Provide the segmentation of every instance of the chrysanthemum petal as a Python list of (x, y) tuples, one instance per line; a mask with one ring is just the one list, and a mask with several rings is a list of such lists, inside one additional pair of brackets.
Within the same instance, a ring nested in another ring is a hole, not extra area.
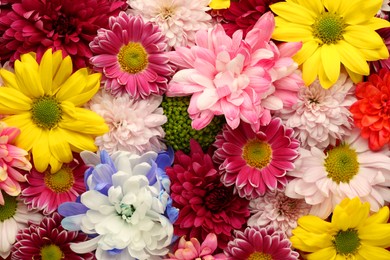
[(62, 131), (64, 137), (63, 138), (67, 140), (71, 146), (72, 151), (78, 152), (79, 153), (83, 151), (93, 151), (93, 152), (97, 150), (97, 148), (95, 144), (93, 139), (88, 136), (75, 132), (62, 129), (61, 131)]
[(343, 40), (342, 40), (337, 43), (336, 44), (337, 50), (339, 53), (341, 62), (345, 67), (358, 74), (363, 75), (368, 75), (369, 73), (369, 67), (367, 63), (364, 59), (360, 52), (354, 47), (350, 45), (350, 44)]
[(26, 112), (31, 109), (31, 106), (32, 100), (26, 96), (21, 92), (13, 88), (7, 87), (2, 87), (0, 90), (0, 114), (16, 114), (24, 112)]
[(368, 245), (364, 244), (363, 243), (358, 251), (358, 254), (365, 259), (387, 260), (390, 259), (390, 251), (386, 250), (386, 249)]
[(313, 40), (306, 42), (303, 45), (301, 50), (293, 57), (295, 61), (299, 64), (301, 64), (311, 57), (317, 49), (319, 47), (319, 43), (317, 41)]
[(291, 22), (300, 24), (309, 25), (313, 24), (314, 21), (316, 17), (316, 14), (309, 9), (306, 8), (296, 3), (290, 2), (280, 2), (274, 4), (270, 6), (271, 10), (276, 14)]
[(73, 95), (73, 96), (68, 98), (67, 100), (72, 103), (76, 106), (80, 106), (84, 104), (88, 101), (96, 94), (99, 89), (100, 85), (100, 81), (101, 75), (100, 73), (95, 73), (88, 76), (86, 85), (83, 92), (77, 95)]
[(336, 82), (339, 77), (340, 73), (340, 57), (334, 44), (324, 44), (321, 48), (321, 57), (323, 70), (325, 73), (330, 82), (329, 83), (331, 84), (323, 84), (325, 80), (321, 80), (321, 75), (320, 77), (320, 81), (324, 88), (328, 88)]
[(19, 88), (21, 92), (26, 94), (30, 97), (35, 98), (43, 96), (44, 94), (41, 81), (37, 70), (33, 68), (34, 66), (28, 63), (23, 63), (18, 60), (15, 63), (15, 70), (16, 80)]
[(60, 87), (60, 88), (56, 94), (56, 98), (57, 97), (59, 101), (67, 100), (72, 97), (81, 93), (81, 91), (85, 88), (88, 74), (88, 72), (86, 68), (82, 68), (84, 69), (80, 69), (74, 73), (68, 78), (66, 80)]
[(45, 151), (49, 151), (49, 131), (47, 130), (42, 130), (40, 134), (37, 138), (37, 140), (33, 145), (32, 150), (32, 154), (35, 168), (40, 172), (44, 172), (47, 168), (49, 164), (49, 160), (51, 155), (47, 155), (49, 154), (42, 152)]
[(57, 129), (52, 129), (49, 134), (49, 141), (48, 143), (51, 154), (59, 161), (68, 163), (69, 162), (73, 159), (72, 153), (68, 143), (67, 142), (64, 138), (62, 134), (62, 132)]
[(42, 57), (41, 61), (41, 65), (39, 67), (39, 73), (42, 85), (42, 87), (45, 93), (51, 95), (53, 76), (53, 55), (51, 49), (48, 49), (44, 54)]
[(370, 1), (360, 0), (357, 0), (353, 1), (341, 1), (344, 2), (348, 2), (349, 4), (348, 8), (347, 8), (342, 12), (344, 16), (345, 22), (348, 24), (360, 24), (365, 22), (369, 19), (375, 16), (375, 15), (380, 9), (382, 2), (381, 0), (374, 0)]
[[(375, 32), (370, 30), (371, 29), (366, 26), (359, 25), (355, 25), (353, 26), (349, 26), (345, 29), (345, 33), (343, 35), (345, 41), (357, 48), (360, 49), (377, 49), (382, 47), (383, 45), (383, 41), (379, 34)], [(371, 40), (367, 42), (367, 38)]]
[(14, 89), (19, 90), (18, 83), (17, 85), (16, 77), (15, 73), (12, 72), (2, 68), (0, 70), (0, 76), (2, 79), (4, 83), (4, 86), (9, 87)]
[(316, 78), (318, 74), (319, 68), (320, 65), (321, 67), (321, 48), (318, 48), (312, 55), (311, 57), (310, 57), (303, 63), (302, 76), (306, 86), (309, 86)]
[(109, 131), (108, 127), (105, 123), (103, 118), (98, 115), (94, 112), (83, 108), (75, 107), (75, 117), (78, 120), (75, 120), (67, 115), (63, 115), (63, 120), (59, 122), (59, 126), (62, 128), (81, 133), (88, 134), (101, 135)]
[(372, 17), (369, 21), (364, 24), (366, 26), (370, 27), (372, 31), (373, 30), (377, 30), (383, 28), (390, 27), (390, 23), (387, 20), (376, 17)]
[(300, 41), (306, 42), (311, 40), (312, 38), (312, 31), (311, 27), (307, 25), (295, 24), (288, 21), (280, 17), (275, 17), (275, 21), (276, 21), (278, 26), (275, 29), (272, 35), (272, 38), (281, 41), (289, 41), (302, 42)]
[[(57, 88), (60, 86), (71, 76), (73, 68), (72, 63), (70, 56), (68, 56), (61, 60), (58, 70), (55, 73), (53, 78), (52, 93), (56, 92)], [(57, 65), (60, 60), (61, 59), (62, 59), (57, 52), (53, 54), (53, 65), (55, 64)]]
[(308, 255), (307, 254), (307, 259), (310, 260), (327, 259), (331, 260), (335, 259), (335, 257), (337, 253), (334, 247), (326, 247), (319, 250)]

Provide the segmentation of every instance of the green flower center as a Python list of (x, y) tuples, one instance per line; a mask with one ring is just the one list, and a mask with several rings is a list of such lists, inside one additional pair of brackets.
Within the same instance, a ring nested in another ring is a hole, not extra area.
[(261, 169), (268, 165), (270, 163), (272, 155), (272, 149), (270, 145), (266, 142), (257, 139), (254, 139), (250, 140), (244, 145), (243, 150), (242, 156), (248, 165), (249, 165), (256, 168)]
[(0, 205), (0, 222), (2, 222), (13, 217), (16, 213), (17, 207), (17, 202), (16, 197), (9, 196), (9, 195), (3, 192), (4, 204), (5, 205)]
[(50, 173), (49, 171), (45, 172), (44, 181), (47, 187), (48, 187), (53, 191), (57, 193), (66, 192), (70, 190), (73, 186), (74, 182), (75, 182), (72, 169), (64, 166), (58, 171), (54, 173)]
[(346, 26), (343, 18), (336, 14), (326, 12), (317, 17), (317, 18), (312, 26), (313, 30), (313, 36), (321, 40), (325, 44), (332, 44), (336, 43), (343, 38), (344, 29)]
[(118, 203), (115, 207), (118, 214), (119, 215), (127, 222), (130, 222), (130, 220), (133, 214), (136, 210), (136, 209), (133, 205), (129, 204), (121, 203), (118, 206)]
[(347, 183), (359, 172), (359, 163), (357, 159), (357, 154), (355, 150), (351, 149), (348, 145), (342, 144), (328, 151), (327, 156), (325, 160), (325, 167), (328, 174), (327, 176), (339, 185), (340, 182)]
[(131, 74), (135, 74), (142, 71), (147, 67), (148, 63), (148, 55), (145, 49), (140, 43), (136, 42), (130, 42), (130, 43), (122, 47), (119, 52), (117, 58), (122, 70), (127, 72)]
[(57, 245), (51, 244), (49, 245), (47, 245), (41, 248), (40, 252), (41, 258), (43, 260), (57, 260), (64, 259), (64, 255), (62, 251)]
[(268, 254), (261, 252), (255, 252), (251, 254), (247, 259), (248, 260), (273, 260), (272, 256), (269, 254)]
[(31, 110), (32, 116), (32, 120), (35, 124), (41, 128), (47, 129), (51, 129), (57, 126), (62, 118), (62, 109), (59, 101), (54, 98), (55, 97), (49, 96), (42, 96), (42, 97), (35, 99), (33, 102)]
[(332, 242), (338, 254), (345, 255), (354, 255), (358, 249), (360, 245), (360, 240), (357, 231), (353, 229), (349, 229), (345, 231), (339, 231)]

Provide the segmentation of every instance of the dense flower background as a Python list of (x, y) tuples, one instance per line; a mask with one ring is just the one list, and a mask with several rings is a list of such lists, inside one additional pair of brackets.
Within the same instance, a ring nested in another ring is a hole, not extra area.
[(390, 260), (390, 57), (390, 0), (47, 0), (0, 0), (0, 259), (31, 259), (54, 260), (66, 259), (131, 260), (252, 260), (335, 259)]

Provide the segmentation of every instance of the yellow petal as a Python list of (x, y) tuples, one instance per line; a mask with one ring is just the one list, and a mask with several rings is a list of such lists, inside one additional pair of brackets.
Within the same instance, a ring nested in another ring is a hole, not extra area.
[(283, 19), (277, 19), (280, 17), (276, 17), (276, 23), (277, 25), (272, 35), (272, 38), (276, 40), (290, 42), (304, 42), (304, 43), (313, 39), (311, 27), (309, 26), (304, 25), (300, 25), (288, 22), (277, 22)]
[(41, 130), (41, 135), (37, 137), (36, 141), (34, 143), (32, 150), (32, 154), (33, 158), (34, 166), (39, 172), (44, 172), (47, 168), (49, 164), (49, 159), (51, 155), (49, 148), (49, 131), (47, 130)]
[(343, 40), (342, 40), (337, 43), (336, 44), (337, 50), (339, 53), (341, 62), (345, 67), (354, 72), (361, 75), (368, 75), (369, 73), (369, 67), (366, 61), (360, 52), (356, 50), (357, 49)]
[(37, 70), (34, 69), (34, 65), (33, 65), (29, 63), (23, 63), (17, 60), (15, 63), (15, 69), (16, 81), (21, 92), (27, 96), (31, 98), (36, 98), (44, 95), (44, 93), (39, 75)]
[(345, 32), (343, 35), (345, 41), (359, 49), (361, 48), (366, 49), (378, 49), (385, 45), (383, 42), (382, 38), (377, 33), (373, 31), (367, 26), (356, 25), (354, 26), (349, 26), (345, 28)]
[(334, 13), (340, 13), (340, 8), (341, 8), (344, 1), (325, 0), (323, 0), (323, 4), (329, 12)]
[(323, 248), (315, 252), (308, 255), (307, 258), (309, 260), (322, 260), (320, 259), (326, 260), (330, 260), (335, 258), (337, 253), (334, 247), (325, 247), (327, 248)]
[(75, 107), (75, 116), (78, 120), (75, 120), (64, 113), (63, 120), (59, 124), (60, 127), (66, 129), (73, 131), (82, 133), (84, 134), (101, 135), (105, 133), (109, 130), (103, 118), (94, 112), (86, 109)]
[(87, 102), (96, 94), (100, 87), (100, 82), (101, 74), (99, 73), (95, 73), (93, 74), (88, 76), (87, 80), (87, 84), (83, 91), (83, 92), (78, 95), (72, 95), (74, 96), (68, 98), (68, 101), (73, 103), (75, 106), (79, 106), (83, 105)]
[(387, 207), (382, 207), (379, 211), (373, 214), (367, 218), (364, 224), (366, 225), (373, 224), (386, 224), (389, 218), (389, 208)]
[(69, 145), (66, 139), (64, 139), (63, 135), (63, 131), (62, 131), (57, 128), (55, 129), (50, 130), (49, 135), (49, 146), (50, 152), (55, 158), (57, 160), (63, 163), (69, 163), (73, 158), (73, 156)]
[(370, 61), (374, 61), (382, 59), (387, 59), (389, 56), (389, 51), (386, 46), (387, 45), (383, 45), (382, 48), (378, 49), (371, 50), (365, 49), (361, 49), (359, 50), (363, 56), (365, 60)]
[(296, 3), (290, 2), (280, 2), (270, 5), (270, 9), (276, 14), (284, 19), (293, 23), (295, 23), (307, 25), (311, 25), (315, 22), (314, 21), (317, 16), (318, 15), (311, 10), (310, 10)]
[[(324, 44), (321, 48), (321, 56), (322, 66), (323, 70), (326, 76), (329, 80), (329, 82), (327, 82), (326, 86), (322, 85), (326, 88), (328, 88), (332, 85), (338, 80), (340, 73), (340, 57), (334, 45), (335, 44)], [(320, 82), (323, 83), (324, 81), (321, 82), (321, 76), (320, 78)], [(320, 75), (323, 73), (319, 73)]]
[(342, 1), (344, 2), (348, 2), (349, 4), (348, 8), (344, 9), (342, 14), (347, 24), (360, 24), (365, 22), (374, 17), (376, 13), (380, 10), (382, 4), (382, 0), (369, 0), (371, 1), (363, 0), (356, 0), (354, 1)]
[(310, 215), (306, 216), (304, 216), (298, 219), (298, 223), (300, 227), (311, 232), (320, 233), (327, 233), (331, 227), (331, 225), (330, 223), (323, 220), (316, 216)]
[(363, 24), (369, 27), (373, 30), (377, 30), (383, 28), (390, 27), (390, 23), (387, 20), (375, 17), (373, 17), (365, 23)]
[(317, 78), (317, 77), (321, 60), (321, 48), (318, 48), (313, 54), (313, 55), (306, 60), (303, 64), (302, 69), (302, 73), (303, 79), (307, 87), (308, 86)]
[[(57, 88), (63, 84), (70, 76), (72, 73), (73, 68), (72, 63), (70, 56), (67, 56), (62, 60), (58, 69), (55, 73), (54, 75), (53, 82), (53, 88), (52, 93), (56, 92)], [(53, 60), (56, 64), (57, 63), (59, 58), (57, 53), (56, 52), (53, 56)]]
[(21, 59), (22, 63), (28, 63), (30, 68), (36, 71), (38, 71), (38, 68), (39, 66), (36, 60), (36, 56), (35, 53), (31, 52), (29, 53), (23, 54), (21, 55)]
[(313, 54), (317, 49), (319, 45), (317, 41), (314, 40), (304, 43), (301, 49), (293, 58), (298, 64), (302, 64), (304, 62), (310, 57), (313, 55)]
[(346, 67), (344, 65), (344, 67), (348, 74), (351, 79), (355, 84), (363, 81), (363, 76), (354, 72), (353, 72)]
[(226, 9), (230, 7), (230, 0), (213, 0), (209, 3), (209, 7), (213, 9)]
[(0, 114), (17, 114), (29, 111), (31, 107), (32, 100), (19, 91), (13, 88), (5, 87), (1, 87), (0, 90)]
[(16, 75), (13, 73), (5, 69), (0, 69), (0, 75), (4, 83), (4, 86), (12, 88), (19, 90), (19, 88), (16, 79)]
[(49, 161), (50, 169), (50, 173), (54, 173), (58, 172), (61, 168), (63, 164), (63, 163), (58, 160), (53, 156), (51, 156)]
[(88, 74), (88, 72), (86, 68), (84, 68), (77, 71), (70, 76), (60, 87), (56, 95), (56, 96), (59, 101), (63, 101), (66, 100), (75, 95), (79, 95), (85, 87), (86, 85), (86, 81)]
[(53, 71), (53, 59), (52, 50), (48, 49), (44, 54), (41, 60), (39, 68), (39, 72), (43, 89), (46, 94), (51, 95), (52, 95), (52, 91)]
[(357, 253), (365, 259), (370, 260), (389, 260), (390, 258), (390, 252), (387, 250), (383, 248), (371, 246), (363, 244), (362, 244)]
[(373, 224), (362, 227), (358, 230), (359, 238), (367, 244), (367, 245), (385, 247), (389, 247), (390, 245), (390, 224), (385, 223), (387, 224)]
[[(321, 0), (309, 0), (311, 1), (303, 0), (297, 0), (297, 1), (300, 5), (305, 7), (306, 9), (311, 10), (315, 13), (318, 14), (322, 13), (324, 10), (324, 6)], [(334, 1), (332, 2), (336, 2), (338, 1)]]
[(94, 139), (87, 135), (85, 135), (75, 132), (67, 130), (63, 130), (62, 129), (64, 138), (68, 141), (71, 147), (72, 151), (79, 153), (82, 151), (90, 151), (94, 152), (98, 149), (94, 143)]

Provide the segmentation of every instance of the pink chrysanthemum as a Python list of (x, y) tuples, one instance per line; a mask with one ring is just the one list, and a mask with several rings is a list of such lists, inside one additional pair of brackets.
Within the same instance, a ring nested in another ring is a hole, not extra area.
[(11, 196), (15, 196), (19, 195), (21, 191), (21, 187), (19, 182), (24, 182), (26, 181), (24, 177), (18, 170), (22, 170), (29, 171), (32, 167), (30, 162), (27, 160), (26, 156), (28, 155), (27, 151), (13, 145), (13, 142), (20, 133), (20, 129), (13, 127), (8, 127), (4, 122), (0, 122), (0, 206), (4, 204), (4, 199), (2, 193), (3, 191)]
[(238, 1), (231, 1), (229, 8), (222, 12), (223, 16), (223, 23), (222, 24), (226, 32), (229, 36), (233, 35), (235, 31), (239, 30), (239, 29), (243, 31), (244, 36), (250, 31), (262, 15), (270, 10), (269, 5), (281, 1), (279, 0), (240, 0)]
[(236, 129), (232, 129), (225, 125), (221, 133), (216, 138), (214, 145), (217, 149), (213, 156), (214, 161), (220, 164), (221, 181), (227, 186), (233, 186), (235, 191), (242, 197), (249, 199), (253, 199), (258, 197), (264, 195), (267, 190), (280, 190), (284, 188), (287, 183), (286, 172), (294, 169), (294, 161), (298, 156), (299, 142), (292, 137), (293, 130), (284, 126), (279, 118), (275, 118), (266, 126), (262, 126), (259, 131), (255, 132), (251, 129), (250, 125), (243, 123)]
[(174, 231), (176, 235), (181, 236), (185, 235), (191, 238), (196, 238), (203, 241), (209, 233), (215, 233), (218, 237), (218, 247), (223, 249), (232, 236), (232, 231), (236, 229), (240, 229), (246, 222), (249, 215), (248, 204), (250, 202), (233, 194), (233, 187), (226, 187), (220, 182), (220, 178), (209, 154), (204, 154), (199, 144), (195, 140), (190, 141), (191, 150), (189, 155), (184, 154), (181, 150), (175, 153), (175, 159), (173, 167), (167, 167), (166, 172), (170, 178), (171, 182), (171, 195), (173, 202), (173, 206), (179, 209), (179, 214), (178, 218), (174, 224)]
[(35, 209), (42, 210), (45, 215), (50, 214), (57, 210), (58, 206), (64, 202), (73, 201), (86, 190), (84, 183), (84, 173), (88, 168), (82, 161), (78, 154), (73, 154), (73, 161), (67, 164), (63, 164), (61, 169), (53, 174), (48, 171), (43, 173), (39, 172), (34, 168), (26, 175), (27, 183), (23, 185), (23, 189), (20, 197), (28, 207), (30, 209)]
[(173, 77), (168, 87), (167, 96), (188, 96), (192, 94), (188, 110), (192, 123), (193, 128), (198, 130), (208, 125), (215, 115), (224, 115), (228, 124), (233, 129), (237, 128), (241, 121), (251, 124), (254, 130), (258, 130), (260, 126), (268, 124), (271, 119), (271, 110), (279, 110), (286, 106), (291, 106), (296, 100), (296, 93), (303, 84), (302, 78), (296, 73), (297, 64), (290, 57), (301, 48), (301, 43), (292, 43), (284, 44), (279, 48), (270, 40), (275, 24), (273, 15), (269, 12), (263, 15), (243, 40), (241, 31), (234, 34), (232, 39), (228, 36), (220, 24), (208, 31), (204, 30), (198, 31), (196, 35), (197, 46), (189, 48), (178, 48), (170, 54), (171, 61), (181, 69)]
[(95, 37), (98, 28), (103, 28), (107, 26), (109, 17), (118, 13), (126, 8), (126, 4), (124, 0), (85, 0), (81, 1), (59, 0), (44, 1), (40, 0), (12, 0), (11, 9), (5, 11), (0, 14), (0, 35), (2, 35), (0, 42), (0, 54), (1, 60), (9, 60), (14, 61), (19, 59), (20, 55), (32, 51), (37, 53), (38, 61), (42, 57), (44, 53), (48, 48), (52, 48), (53, 52), (61, 49), (64, 56), (70, 55), (76, 69), (88, 66), (90, 58), (92, 54), (88, 46), (89, 42)]
[(82, 254), (77, 254), (70, 249), (70, 243), (75, 243), (85, 241), (87, 240), (88, 236), (82, 232), (65, 230), (61, 225), (61, 216), (56, 212), (50, 217), (46, 217), (38, 224), (33, 224), (26, 228), (20, 231), (16, 237), (16, 242), (12, 249), (12, 260), (37, 259), (58, 259), (81, 260), (90, 260), (95, 259), (93, 252)]
[(254, 226), (265, 227), (269, 225), (275, 229), (284, 232), (288, 237), (292, 236), (292, 230), (297, 227), (297, 221), (300, 217), (308, 214), (311, 206), (305, 203), (304, 199), (293, 199), (286, 196), (284, 192), (278, 191), (274, 192), (266, 192), (265, 195), (250, 201), (249, 208), (252, 216), (248, 220), (248, 226)]
[(140, 155), (148, 151), (160, 152), (162, 150), (167, 149), (162, 139), (165, 135), (162, 125), (167, 122), (167, 117), (163, 114), (163, 110), (160, 106), (162, 101), (162, 96), (157, 96), (153, 95), (143, 99), (134, 100), (127, 95), (124, 95), (115, 97), (102, 89), (95, 95), (89, 103), (89, 108), (104, 118), (105, 122), (109, 127), (109, 132), (95, 139), (95, 143), (100, 150), (104, 150), (111, 154), (119, 150), (131, 152)]
[(213, 233), (209, 233), (206, 237), (202, 244), (199, 243), (198, 239), (192, 238), (188, 241), (186, 241), (184, 236), (180, 238), (179, 242), (178, 247), (174, 253), (175, 254), (169, 253), (169, 258), (165, 258), (164, 260), (191, 260), (195, 259), (216, 260), (225, 260), (226, 256), (223, 254), (218, 254), (212, 255), (217, 248), (218, 243), (217, 242), (217, 236)]
[(145, 23), (141, 17), (129, 15), (122, 11), (117, 17), (110, 17), (109, 22), (109, 29), (99, 29), (97, 37), (90, 43), (90, 47), (95, 56), (90, 59), (91, 63), (97, 71), (102, 72), (104, 76), (105, 88), (110, 90), (115, 94), (127, 93), (134, 98), (144, 98), (152, 94), (162, 95), (166, 90), (169, 76), (173, 74), (173, 70), (168, 63), (169, 59), (165, 51), (167, 46), (165, 38), (158, 27), (149, 21)]
[(268, 228), (250, 227), (246, 228), (244, 232), (240, 231), (236, 231), (234, 239), (230, 241), (225, 251), (228, 260), (253, 260), (257, 259), (272, 260), (298, 260), (299, 254), (291, 249), (291, 243), (282, 232), (274, 230), (270, 225)]

